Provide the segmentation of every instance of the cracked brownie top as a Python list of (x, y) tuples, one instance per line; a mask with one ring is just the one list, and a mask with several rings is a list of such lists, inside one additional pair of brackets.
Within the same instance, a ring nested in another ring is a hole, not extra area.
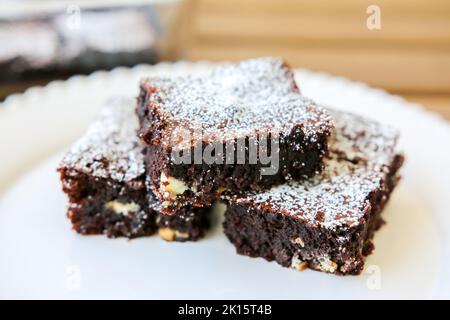
[(372, 193), (382, 188), (385, 180), (390, 174), (392, 167), (401, 165), (402, 157), (398, 158), (395, 149), (398, 133), (393, 129), (370, 120), (348, 113), (337, 111), (331, 111), (336, 127), (329, 144), (330, 154), (325, 161), (325, 167), (322, 173), (302, 182), (292, 182), (271, 188), (270, 190), (258, 193), (250, 193), (243, 196), (235, 196), (230, 199), (239, 204), (250, 205), (259, 210), (274, 212), (292, 216), (313, 225), (332, 229), (341, 226), (351, 227), (363, 222), (370, 210), (371, 206), (369, 199)]
[[(295, 128), (301, 128), (305, 141), (313, 143), (318, 140), (319, 135), (329, 135), (333, 127), (333, 122), (329, 114), (326, 110), (300, 94), (294, 80), (293, 74), (283, 60), (271, 58), (260, 58), (233, 64), (224, 64), (217, 67), (208, 73), (177, 77), (151, 77), (141, 81), (141, 89), (146, 95), (146, 106), (154, 113), (153, 120), (159, 122), (158, 128), (163, 131), (160, 135), (165, 143), (170, 144), (165, 138), (169, 136), (175, 128), (182, 128), (193, 132), (197, 130), (201, 130), (203, 141), (210, 142), (218, 141), (222, 142), (242, 137), (253, 136), (259, 133), (288, 134)], [(189, 144), (176, 147), (189, 147)]]
[(109, 100), (102, 108), (83, 136), (73, 145), (60, 164), (60, 168), (64, 168), (76, 174), (80, 172), (101, 178), (112, 179), (118, 182), (129, 182), (142, 177), (145, 172), (144, 157), (142, 153), (142, 148), (136, 135), (136, 130), (138, 125), (136, 117), (134, 113), (134, 100), (123, 97), (117, 97)]

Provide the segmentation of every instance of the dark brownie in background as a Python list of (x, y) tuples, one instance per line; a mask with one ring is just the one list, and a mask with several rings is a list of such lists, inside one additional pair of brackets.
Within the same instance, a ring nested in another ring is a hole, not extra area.
[(85, 9), (80, 7), (79, 12), (44, 12), (32, 15), (26, 13), (8, 18), (0, 14), (0, 42), (2, 43), (0, 53), (0, 86), (0, 100), (4, 98), (5, 94), (20, 90), (34, 84), (40, 84), (56, 79), (64, 79), (74, 74), (88, 74), (97, 70), (108, 70), (118, 66), (133, 66), (140, 63), (155, 64), (160, 58), (164, 27), (158, 14), (152, 5), (140, 7), (96, 8)]
[(151, 235), (157, 231), (163, 239), (170, 241), (196, 240), (202, 237), (208, 226), (208, 208), (181, 207), (171, 216), (162, 214), (154, 209), (158, 201), (148, 190), (147, 176), (144, 162), (143, 149), (136, 135), (137, 121), (134, 111), (134, 104), (132, 99), (122, 98), (115, 98), (107, 102), (82, 138), (74, 144), (70, 150), (64, 157), (58, 169), (60, 175), (64, 191), (69, 197), (68, 216), (75, 231), (82, 234), (105, 234), (109, 237), (125, 237), (132, 238)]
[(254, 257), (261, 257), (270, 261), (274, 260), (283, 266), (302, 270), (306, 268), (337, 274), (359, 274), (363, 269), (365, 257), (372, 252), (374, 247), (372, 241), (374, 233), (382, 224), (381, 212), (399, 179), (397, 172), (403, 162), (403, 156), (396, 153), (395, 148), (398, 135), (396, 131), (375, 122), (347, 113), (331, 111), (337, 128), (329, 144), (330, 154), (326, 160), (324, 170), (321, 174), (302, 182), (291, 182), (261, 193), (250, 193), (244, 196), (235, 196), (225, 197), (228, 207), (225, 215), (224, 232), (235, 246), (238, 253)]
[[(322, 160), (327, 151), (327, 140), (333, 129), (333, 122), (327, 111), (301, 95), (295, 83), (292, 71), (281, 59), (263, 58), (218, 66), (208, 73), (178, 77), (151, 77), (141, 82), (137, 111), (140, 123), (139, 133), (148, 150), (147, 170), (153, 184), (152, 189), (158, 198), (170, 209), (185, 205), (203, 206), (208, 205), (223, 192), (236, 193), (247, 190), (261, 190), (286, 181), (303, 179), (314, 175), (322, 169)], [(260, 160), (264, 150), (259, 152), (253, 162), (249, 159), (249, 147), (259, 145), (259, 138), (266, 140), (271, 155), (271, 142), (279, 142), (279, 161), (274, 159), (279, 169), (266, 174), (262, 174), (270, 165)], [(201, 155), (215, 146), (222, 146), (223, 154), (213, 154), (221, 163), (207, 161)], [(236, 157), (239, 146), (237, 142), (241, 140), (245, 161), (238, 163)], [(235, 149), (231, 162), (226, 160), (226, 150), (230, 145)], [(188, 155), (187, 163), (174, 160), (173, 154)], [(200, 149), (200, 162), (194, 156)]]
[(37, 21), (11, 22), (0, 22), (0, 42), (2, 43), (0, 53), (0, 83), (13, 82), (25, 79), (33, 79), (45, 76), (49, 76), (56, 71), (56, 62), (58, 59), (59, 41), (57, 32), (47, 24)]
[(58, 67), (62, 69), (77, 73), (88, 73), (100, 69), (108, 70), (118, 66), (132, 66), (139, 63), (148, 63), (152, 64), (158, 62), (158, 37), (160, 37), (156, 29), (157, 19), (149, 8), (143, 8), (139, 10), (119, 10), (83, 11), (79, 25), (70, 22), (67, 15), (58, 15), (50, 21), (53, 29), (57, 31), (60, 41)]

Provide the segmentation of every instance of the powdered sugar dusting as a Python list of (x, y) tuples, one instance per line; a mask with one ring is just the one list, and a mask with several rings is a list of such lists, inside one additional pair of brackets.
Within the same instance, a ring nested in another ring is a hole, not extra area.
[(145, 173), (144, 158), (142, 154), (142, 148), (139, 144), (136, 134), (136, 130), (138, 125), (136, 117), (134, 113), (134, 100), (125, 98), (117, 98), (108, 101), (99, 113), (84, 135), (72, 147), (63, 159), (60, 166), (74, 172), (82, 172), (96, 177), (113, 179), (119, 182), (128, 182), (140, 177)]
[(58, 46), (58, 37), (55, 31), (43, 23), (35, 22), (6, 22), (0, 24), (0, 41), (8, 44), (0, 46), (0, 61), (3, 62), (17, 58), (25, 59), (27, 63), (34, 67), (43, 67), (53, 62), (56, 58)]
[(62, 53), (70, 57), (78, 56), (87, 50), (93, 50), (99, 52), (115, 53), (120, 52), (132, 52), (143, 51), (151, 49), (156, 45), (156, 32), (149, 21), (147, 12), (140, 12), (136, 10), (122, 10), (118, 11), (100, 11), (102, 12), (89, 11), (83, 12), (82, 21), (78, 28), (69, 28), (66, 15), (61, 15), (55, 18), (53, 23), (63, 39)]
[(268, 130), (279, 133), (290, 132), (295, 125), (303, 129), (307, 141), (317, 141), (317, 135), (326, 134), (330, 131), (333, 125), (330, 115), (326, 110), (300, 94), (295, 84), (292, 73), (281, 59), (267, 58), (262, 58), (244, 61), (236, 64), (224, 64), (217, 67), (208, 74), (204, 74), (173, 78), (166, 78), (156, 77), (147, 79), (142, 82), (142, 87), (147, 89), (149, 104), (158, 106), (158, 110), (165, 115), (167, 121), (174, 127), (182, 126), (189, 130), (202, 130), (204, 135), (218, 139), (226, 140), (251, 135), (258, 131)]
[(325, 162), (325, 168), (322, 173), (304, 182), (295, 182), (275, 187), (268, 191), (257, 194), (252, 194), (235, 200), (239, 203), (251, 203), (262, 209), (267, 209), (294, 216), (309, 223), (327, 228), (333, 228), (344, 225), (353, 226), (363, 221), (365, 214), (371, 208), (368, 199), (370, 193), (380, 187), (380, 183), (386, 176), (388, 167), (395, 156), (395, 146), (398, 135), (396, 131), (379, 123), (350, 114), (337, 111), (331, 111), (337, 128), (330, 141), (330, 157)]

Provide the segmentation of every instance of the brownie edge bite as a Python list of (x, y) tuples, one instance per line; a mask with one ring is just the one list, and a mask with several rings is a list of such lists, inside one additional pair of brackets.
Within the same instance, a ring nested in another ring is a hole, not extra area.
[(238, 253), (277, 262), (283, 266), (301, 270), (307, 268), (340, 275), (357, 275), (363, 270), (365, 257), (371, 253), (374, 247), (372, 241), (375, 232), (383, 223), (381, 213), (399, 179), (397, 172), (403, 162), (403, 156), (394, 152), (398, 135), (394, 130), (369, 120), (347, 113), (331, 110), (336, 124), (336, 130), (329, 144), (330, 154), (325, 161), (325, 168), (321, 174), (302, 182), (294, 182), (275, 187), (262, 193), (251, 193), (241, 196), (224, 197), (228, 207), (225, 215), (224, 232), (236, 248)]
[(136, 110), (140, 124), (139, 135), (148, 148), (147, 170), (152, 182), (152, 189), (158, 198), (168, 207), (177, 207), (187, 203), (196, 206), (208, 205), (221, 194), (226, 191), (233, 193), (249, 190), (263, 190), (286, 181), (306, 179), (321, 171), (324, 156), (327, 152), (328, 139), (333, 129), (333, 120), (326, 110), (300, 94), (291, 70), (281, 59), (263, 58), (218, 66), (208, 73), (178, 77), (152, 77), (142, 80)]
[[(196, 240), (203, 236), (204, 232), (208, 225), (207, 220), (208, 208), (199, 208), (185, 207), (181, 208), (176, 221), (154, 209), (156, 199), (148, 189), (143, 150), (136, 135), (137, 121), (133, 111), (133, 100), (119, 97), (108, 101), (101, 109), (99, 113), (84, 135), (75, 143), (64, 157), (58, 168), (64, 192), (68, 195), (69, 201), (67, 215), (72, 224), (72, 228), (77, 232), (84, 235), (99, 234), (104, 234), (110, 237), (124, 237), (133, 238), (152, 235), (157, 231), (163, 239), (170, 241), (179, 241)], [(167, 235), (171, 232), (172, 236)]]

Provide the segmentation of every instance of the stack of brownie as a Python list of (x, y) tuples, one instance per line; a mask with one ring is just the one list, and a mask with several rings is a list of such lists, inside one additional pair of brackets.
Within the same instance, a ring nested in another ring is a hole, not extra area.
[(68, 215), (74, 230), (81, 234), (105, 234), (109, 237), (124, 237), (133, 238), (152, 235), (156, 230), (165, 239), (178, 241), (195, 240), (201, 237), (208, 226), (208, 208), (193, 207), (188, 205), (177, 210), (176, 214), (163, 214), (153, 208), (159, 207), (157, 198), (149, 190), (150, 182), (146, 173), (144, 149), (136, 135), (138, 125), (133, 106), (133, 99), (118, 97), (108, 100), (84, 135), (72, 147), (63, 159), (58, 169), (60, 173), (64, 191), (69, 197)]
[(372, 239), (375, 232), (382, 224), (381, 212), (398, 180), (397, 172), (404, 158), (395, 151), (398, 132), (376, 122), (347, 113), (322, 107), (302, 95), (288, 66), (280, 59), (265, 58), (245, 61), (235, 64), (223, 64), (206, 74), (197, 74), (180, 77), (150, 77), (141, 81), (135, 117), (133, 103), (124, 98), (109, 101), (82, 139), (75, 144), (59, 166), (64, 191), (69, 195), (68, 215), (75, 230), (80, 233), (133, 237), (149, 235), (156, 231), (166, 240), (195, 240), (202, 236), (208, 226), (208, 212), (214, 201), (220, 200), (226, 203), (224, 232), (240, 254), (274, 260), (283, 266), (301, 270), (308, 268), (336, 274), (360, 274), (365, 258), (373, 249)]

